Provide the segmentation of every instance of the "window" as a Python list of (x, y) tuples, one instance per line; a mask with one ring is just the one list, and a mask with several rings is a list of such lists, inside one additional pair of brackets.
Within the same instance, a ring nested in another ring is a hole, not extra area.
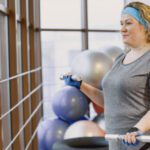
[(43, 52), (42, 50), (43, 63), (42, 61), (43, 67), (43, 79), (44, 85), (43, 89), (44, 93), (44, 100), (45, 98), (44, 105), (44, 110), (45, 118), (50, 118), (54, 116), (52, 110), (50, 109), (51, 105), (51, 101), (50, 101), (56, 92), (57, 90), (61, 88), (63, 83), (61, 82), (59, 78), (61, 74), (66, 72), (70, 71), (69, 64), (71, 64), (72, 60), (72, 54), (75, 56), (77, 53), (81, 51), (81, 33), (79, 32), (53, 32), (42, 32), (42, 46)]
[(43, 0), (45, 1), (41, 1), (41, 9), (42, 7), (41, 16), (41, 27), (44, 28), (81, 28), (81, 15), (80, 17), (81, 11), (81, 1), (79, 0), (61, 0), (63, 1), (57, 0)]
[(120, 29), (120, 23), (121, 11), (123, 7), (124, 2), (119, 0), (99, 0), (101, 1), (95, 0), (88, 0), (88, 13), (89, 19), (88, 17), (89, 23), (89, 28), (92, 29), (104, 29), (102, 30), (110, 29), (115, 30)]
[(43, 82), (44, 110), (44, 118), (51, 118), (55, 116), (51, 107), (51, 101), (54, 95), (62, 86), (63, 82), (59, 80), (59, 76), (64, 73), (70, 71), (70, 64), (72, 60), (81, 50), (90, 49), (98, 49), (102, 46), (109, 45), (113, 42), (114, 46), (124, 47), (121, 41), (120, 31), (120, 20), (121, 10), (124, 5), (124, 1), (116, 0), (81, 0), (83, 1), (77, 0), (41, 0), (41, 20), (42, 46)]
[(90, 32), (89, 35), (89, 49), (100, 49), (102, 47), (114, 45), (119, 47), (122, 48), (124, 47), (122, 42), (120, 33), (111, 33), (105, 32), (97, 33), (99, 32), (93, 33), (95, 32)]
[(6, 7), (7, 5), (7, 0), (0, 0), (0, 4), (1, 4)]

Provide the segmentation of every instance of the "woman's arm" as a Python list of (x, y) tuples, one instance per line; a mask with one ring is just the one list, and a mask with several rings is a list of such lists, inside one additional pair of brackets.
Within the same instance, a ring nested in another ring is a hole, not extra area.
[(72, 75), (68, 73), (60, 77), (61, 80), (65, 80), (64, 81), (66, 85), (77, 87), (75, 88), (79, 89), (87, 96), (96, 104), (102, 107), (104, 106), (103, 94), (102, 91), (101, 91), (98, 89), (90, 85), (83, 81), (78, 77), (76, 76), (72, 76)]
[(148, 111), (141, 119), (135, 126), (136, 127), (142, 132), (144, 133), (145, 132), (150, 130), (150, 111)]
[(96, 104), (102, 107), (104, 107), (104, 100), (102, 91), (101, 91), (98, 89), (88, 84), (83, 81), (82, 82), (82, 83), (80, 87), (80, 90), (92, 100), (90, 101), (92, 101)]
[(124, 137), (125, 144), (130, 145), (132, 143), (133, 145), (134, 143), (136, 147), (137, 144), (135, 144), (139, 142), (136, 142), (136, 138), (138, 135), (147, 131), (150, 131), (150, 111), (148, 111), (140, 120), (132, 129), (135, 127), (140, 130), (138, 131), (140, 132), (133, 132), (135, 131), (131, 132), (127, 132), (125, 136)]

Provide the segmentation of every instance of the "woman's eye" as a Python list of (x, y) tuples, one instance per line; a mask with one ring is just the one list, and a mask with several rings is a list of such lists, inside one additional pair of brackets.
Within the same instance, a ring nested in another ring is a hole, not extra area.
[(128, 25), (133, 23), (130, 22), (125, 23), (128, 24)]

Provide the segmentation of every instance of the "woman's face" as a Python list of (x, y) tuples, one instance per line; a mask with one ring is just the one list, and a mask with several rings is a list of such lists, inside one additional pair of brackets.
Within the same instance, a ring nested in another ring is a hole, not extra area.
[(125, 14), (123, 16), (122, 14), (121, 21), (121, 31), (122, 37), (124, 44), (126, 44), (127, 45), (135, 48), (141, 45), (141, 44), (146, 42), (146, 35), (144, 26), (142, 25), (135, 19), (132, 16)]

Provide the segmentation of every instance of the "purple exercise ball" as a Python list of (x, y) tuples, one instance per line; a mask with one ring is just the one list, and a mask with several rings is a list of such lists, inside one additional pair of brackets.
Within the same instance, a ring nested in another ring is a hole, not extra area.
[(70, 123), (81, 119), (88, 111), (89, 110), (88, 99), (81, 91), (74, 87), (68, 86), (66, 86), (59, 91), (57, 92), (52, 101), (52, 106), (53, 110), (57, 116), (66, 121)]
[(69, 124), (64, 121), (60, 119), (53, 119), (55, 120), (50, 120), (42, 121), (39, 126), (38, 129), (38, 150), (51, 150), (54, 143), (58, 141), (63, 139), (64, 138), (64, 134), (69, 125)]
[(45, 150), (46, 149), (45, 144), (44, 137), (46, 132), (49, 127), (49, 125), (51, 121), (52, 120), (43, 120), (45, 121), (41, 121), (38, 126), (37, 134), (38, 140), (38, 150)]
[(51, 150), (53, 146), (54, 143), (63, 139), (64, 139), (64, 135), (66, 130), (69, 126), (70, 125), (65, 122), (65, 121), (58, 119), (54, 119), (56, 120), (52, 120), (49, 124), (49, 127), (46, 132), (45, 135), (44, 139), (46, 148), (48, 149), (46, 150)]

